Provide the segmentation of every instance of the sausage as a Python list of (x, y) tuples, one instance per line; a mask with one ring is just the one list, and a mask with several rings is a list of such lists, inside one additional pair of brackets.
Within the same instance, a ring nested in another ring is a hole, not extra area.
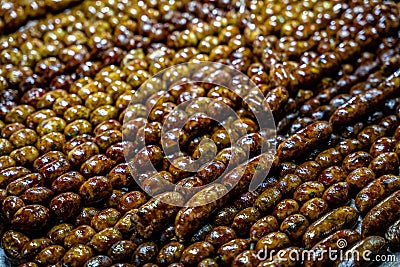
[(65, 127), (66, 127), (66, 123), (64, 119), (57, 117), (50, 117), (40, 122), (38, 126), (36, 127), (36, 131), (39, 136), (43, 136), (52, 132), (63, 132)]
[(260, 260), (259, 259), (257, 254), (255, 250), (246, 250), (237, 255), (231, 264), (232, 267), (240, 267), (238, 266), (244, 267), (248, 267), (257, 266)]
[(121, 124), (119, 121), (115, 120), (107, 120), (100, 124), (96, 126), (96, 127), (93, 132), (96, 136), (101, 134), (109, 130), (121, 130)]
[(97, 232), (101, 231), (107, 228), (112, 227), (117, 223), (121, 216), (121, 213), (117, 210), (112, 208), (108, 208), (103, 210), (98, 213), (92, 218), (91, 225)]
[(283, 195), (290, 196), (293, 194), (300, 184), (302, 184), (302, 181), (297, 175), (293, 174), (288, 174), (286, 175), (280, 179), (278, 186), (278, 188), (282, 193)]
[(372, 181), (375, 180), (375, 173), (370, 169), (365, 167), (361, 167), (351, 172), (346, 178), (346, 182), (350, 185), (351, 189), (355, 190), (356, 191), (360, 190), (366, 186)]
[(1, 156), (5, 155), (9, 155), (13, 150), (13, 146), (11, 142), (9, 140), (5, 139), (0, 139), (0, 154)]
[(184, 252), (185, 246), (179, 242), (173, 241), (163, 246), (165, 247), (162, 247), (157, 256), (157, 263), (164, 266), (171, 264), (178, 261), (181, 257), (183, 250)]
[(252, 207), (254, 204), (259, 195), (260, 194), (256, 191), (248, 191), (250, 192), (245, 192), (243, 193), (233, 201), (233, 205), (239, 209), (241, 210), (250, 207)]
[(322, 197), (327, 203), (333, 207), (336, 206), (344, 205), (350, 201), (349, 185), (345, 182), (340, 182), (332, 185), (328, 188), (327, 188)]
[[(162, 193), (166, 191), (171, 191), (174, 189), (173, 178), (172, 174), (167, 171), (161, 171), (148, 178), (144, 180), (142, 185), (141, 186), (144, 190), (147, 193), (151, 195), (156, 195)], [(190, 178), (185, 178), (188, 179)]]
[(31, 129), (29, 129), (23, 128), (25, 129), (21, 129), (15, 132), (10, 136), (9, 140), (15, 148), (20, 148), (25, 146), (34, 145), (38, 139), (38, 137), (35, 131)]
[(21, 208), (15, 213), (11, 223), (15, 228), (23, 230), (42, 229), (47, 223), (50, 216), (49, 211), (46, 207), (36, 204), (28, 205)]
[(336, 183), (344, 181), (346, 178), (346, 174), (344, 170), (341, 167), (337, 166), (333, 166), (329, 167), (323, 171), (321, 173), (318, 178), (318, 181), (322, 183), (325, 186), (330, 186)]
[[(217, 262), (214, 258), (207, 258), (203, 260), (196, 266), (201, 267), (219, 267), (218, 263)], [(167, 267), (182, 267), (184, 266), (181, 262), (180, 264), (179, 262), (180, 266), (172, 264)]]
[(235, 217), (231, 225), (231, 228), (240, 236), (247, 235), (250, 228), (261, 216), (261, 215), (258, 209), (254, 207), (249, 207), (239, 212)]
[(15, 166), (17, 167), (11, 167), (0, 171), (0, 188), (6, 188), (7, 185), (15, 180), (24, 176), (31, 173), (32, 172), (28, 169), (24, 167), (20, 166)]
[(300, 185), (294, 193), (293, 195), (293, 199), (297, 201), (299, 203), (303, 203), (313, 198), (318, 197), (322, 197), (323, 193), (325, 189), (324, 185), (320, 182), (314, 181), (310, 181), (304, 183)]
[[(85, 134), (84, 134), (73, 138), (69, 141), (63, 146), (63, 153), (67, 155), (74, 149), (79, 146), (87, 142), (93, 142), (93, 138), (94, 139), (91, 135)], [(85, 145), (89, 145), (91, 144), (87, 144)]]
[(282, 194), (281, 191), (276, 188), (268, 188), (258, 197), (255, 203), (255, 207), (257, 207), (260, 211), (265, 212), (272, 210), (280, 199), (282, 198)]
[(62, 263), (67, 266), (76, 267), (82, 266), (90, 259), (94, 256), (94, 253), (92, 248), (86, 245), (82, 244), (77, 244), (68, 250), (64, 255), (62, 259)]
[(230, 194), (234, 196), (238, 195), (244, 191), (250, 189), (250, 191), (254, 190), (264, 179), (269, 170), (277, 168), (277, 158), (273, 155), (267, 152), (258, 156), (247, 161), (235, 168), (227, 174), (222, 178), (221, 182), (226, 188), (230, 190)]
[(385, 234), (386, 241), (387, 240), (388, 240), (390, 247), (392, 251), (398, 251), (400, 247), (400, 220), (397, 220), (396, 222), (389, 227)]
[(138, 210), (134, 209), (125, 213), (117, 222), (114, 226), (114, 228), (118, 230), (122, 233), (124, 237), (128, 237), (132, 236), (134, 230), (132, 221), (131, 220), (132, 215)]
[(69, 192), (67, 191), (73, 192), (77, 192), (82, 184), (85, 182), (85, 178), (78, 172), (74, 171), (70, 171), (62, 175), (57, 178), (52, 182), (51, 189), (56, 193)]
[(184, 264), (184, 266), (193, 266), (200, 261), (213, 255), (215, 251), (214, 247), (209, 243), (204, 241), (200, 241), (192, 244), (185, 249), (182, 253), (180, 260), (180, 263)]
[(216, 227), (205, 237), (205, 241), (210, 243), (211, 244), (216, 248), (218, 248), (222, 245), (236, 238), (236, 233), (232, 228), (225, 226), (219, 226), (217, 227)]
[(206, 184), (207, 184), (214, 181), (220, 177), (225, 172), (226, 166), (223, 162), (217, 161), (216, 160), (205, 164), (200, 167), (195, 176), (199, 178)]
[(107, 255), (113, 260), (113, 262), (129, 261), (131, 257), (131, 256), (135, 251), (137, 249), (137, 245), (132, 242), (133, 241), (125, 240), (115, 242), (108, 251)]
[(33, 129), (37, 127), (40, 122), (51, 117), (55, 117), (56, 115), (56, 114), (53, 110), (49, 109), (42, 109), (44, 110), (40, 110), (33, 113), (28, 116), (26, 122), (27, 127)]
[(126, 212), (133, 209), (139, 208), (139, 207), (147, 202), (147, 195), (144, 193), (140, 191), (130, 191), (121, 196), (121, 197), (118, 202), (118, 207), (121, 212)]
[(268, 215), (260, 219), (251, 226), (250, 231), (250, 239), (253, 241), (257, 241), (264, 236), (265, 236), (270, 233), (277, 231), (279, 226), (278, 222), (274, 216)]
[(345, 157), (342, 164), (342, 168), (348, 173), (358, 168), (365, 167), (367, 167), (370, 163), (372, 159), (372, 157), (369, 153), (362, 151), (358, 151), (350, 154)]
[(112, 260), (107, 256), (103, 255), (98, 255), (91, 258), (85, 263), (84, 267), (107, 267), (111, 265), (112, 264)]
[(357, 138), (364, 147), (368, 147), (372, 145), (376, 140), (384, 136), (385, 134), (385, 128), (382, 127), (378, 125), (372, 125), (365, 127), (357, 136)]
[[(347, 250), (347, 251), (343, 254), (347, 256), (343, 259), (340, 259), (335, 262), (335, 266), (339, 267), (350, 266), (360, 267), (363, 266), (367, 266), (371, 264), (371, 261), (366, 261), (368, 258), (372, 260), (374, 255), (376, 255), (385, 249), (386, 243), (385, 238), (378, 236), (369, 236), (357, 242)], [(351, 256), (355, 255), (355, 257)]]
[(51, 183), (58, 177), (65, 173), (69, 171), (70, 167), (69, 163), (66, 159), (62, 158), (63, 159), (53, 161), (45, 165), (39, 169), (39, 173), (43, 176), (46, 182)]
[(303, 205), (300, 209), (300, 213), (305, 216), (311, 221), (315, 221), (316, 220), (321, 216), (329, 211), (329, 207), (327, 203), (324, 199), (320, 198), (313, 198), (311, 199), (305, 203)]
[(112, 245), (118, 241), (124, 240), (123, 239), (122, 235), (117, 229), (113, 228), (107, 228), (95, 234), (92, 238), (88, 244), (92, 247), (97, 251), (101, 253), (106, 252)]
[(336, 149), (341, 155), (345, 156), (353, 152), (355, 152), (360, 150), (364, 147), (363, 146), (359, 140), (350, 138), (348, 139), (346, 139), (340, 142), (336, 145)]
[(50, 211), (53, 217), (58, 219), (65, 220), (66, 220), (73, 217), (79, 212), (81, 205), (81, 198), (78, 194), (70, 192), (65, 192), (67, 193), (62, 193), (51, 200), (49, 206)]
[(143, 264), (148, 263), (155, 262), (156, 258), (158, 254), (158, 246), (153, 242), (143, 242), (145, 243), (140, 244), (137, 248), (133, 254), (132, 258), (132, 262), (134, 266), (142, 266)]
[(309, 226), (309, 222), (307, 218), (304, 216), (300, 214), (293, 214), (288, 217), (281, 223), (280, 227), (280, 231), (286, 234), (290, 239), (290, 240), (295, 241), (302, 237), (303, 235), (306, 231)]
[(82, 184), (79, 190), (79, 194), (81, 197), (84, 203), (89, 204), (87, 205), (98, 203), (103, 201), (107, 199), (112, 193), (112, 187), (110, 182), (106, 177), (100, 176), (96, 176), (89, 179)]
[(180, 193), (176, 192), (167, 192), (159, 195), (153, 198), (146, 203), (140, 207), (132, 214), (131, 219), (133, 226), (140, 235), (147, 238), (151, 236), (155, 233), (161, 231), (167, 223), (168, 223), (172, 220), (178, 211), (180, 206), (184, 206), (184, 198)]
[(78, 119), (66, 125), (66, 126), (64, 129), (64, 134), (68, 139), (79, 135), (86, 134), (90, 134), (92, 131), (92, 126), (87, 120), (83, 119)]
[(23, 246), (22, 251), (22, 256), (26, 259), (31, 259), (35, 257), (40, 251), (47, 247), (51, 245), (51, 240), (48, 238), (42, 237), (44, 238), (39, 238), (33, 239), (28, 242)]
[(375, 89), (371, 89), (357, 95), (352, 98), (345, 104), (336, 109), (330, 118), (330, 121), (334, 126), (350, 124), (356, 121), (361, 117), (369, 112), (369, 111), (374, 109), (382, 100), (384, 94), (381, 90)]
[(230, 266), (231, 262), (235, 259), (236, 256), (245, 250), (249, 248), (250, 241), (245, 239), (233, 239), (220, 247), (217, 252), (218, 254), (218, 261), (220, 264), (220, 266)]
[(324, 169), (329, 167), (332, 166), (340, 164), (342, 161), (342, 155), (338, 149), (334, 148), (330, 148), (321, 152), (315, 157), (315, 161), (320, 165), (321, 169)]
[(23, 201), (28, 204), (47, 204), (54, 194), (52, 190), (51, 190), (46, 187), (33, 187), (28, 189), (20, 196)]
[(319, 219), (309, 226), (307, 230), (303, 236), (303, 244), (305, 248), (309, 249), (322, 239), (326, 237), (336, 231), (346, 228), (351, 228), (356, 222), (358, 218), (358, 213), (354, 208), (347, 206), (343, 206), (332, 211), (323, 216)]
[[(212, 224), (208, 223), (204, 225), (194, 233), (190, 239), (190, 242), (195, 242), (204, 241), (206, 237), (214, 228), (214, 227)], [(174, 234), (175, 239), (176, 237), (175, 230), (174, 232), (173, 230)]]
[[(333, 265), (332, 258), (328, 253), (323, 253), (332, 250), (338, 251), (343, 250), (347, 248), (361, 239), (361, 235), (356, 231), (352, 230), (344, 229), (346, 230), (341, 230), (337, 231), (324, 239), (318, 243), (311, 249), (314, 253), (314, 257), (318, 257), (318, 261), (313, 258), (309, 258), (304, 260), (304, 266), (309, 267), (314, 267), (312, 266), (319, 267), (325, 266), (328, 264)], [(337, 257), (339, 255), (333, 255)]]
[(25, 235), (17, 231), (13, 230), (7, 230), (3, 235), (1, 240), (2, 246), (6, 255), (12, 258), (17, 259), (21, 259), (22, 257), (22, 251), (24, 246), (29, 242), (29, 238)]
[(382, 153), (372, 160), (368, 167), (375, 173), (378, 177), (385, 174), (394, 174), (398, 173), (399, 161), (399, 159), (396, 153), (392, 152), (388, 152), (386, 153)]
[(10, 157), (11, 156), (6, 155), (4, 156), (0, 156), (0, 171), (8, 168), (16, 166), (16, 164), (15, 160)]
[(50, 265), (55, 264), (61, 261), (61, 260), (65, 254), (65, 250), (62, 246), (58, 245), (50, 245), (38, 253), (34, 259), (35, 262), (42, 266), (46, 266)]
[(92, 207), (84, 207), (79, 213), (76, 217), (75, 222), (74, 224), (78, 226), (81, 225), (90, 225), (92, 218), (100, 211), (96, 208)]
[[(133, 158), (129, 164), (135, 168), (142, 171), (143, 172), (152, 170), (156, 167), (162, 162), (163, 158), (163, 152), (161, 148), (159, 146), (155, 145), (148, 145), (144, 147), (141, 150), (135, 154)], [(170, 172), (173, 174), (171, 171)]]
[(64, 238), (63, 243), (66, 248), (70, 248), (78, 244), (87, 244), (92, 238), (96, 233), (96, 231), (91, 227), (87, 225), (81, 225), (70, 231), (68, 235)]
[(226, 206), (219, 210), (214, 217), (213, 222), (216, 225), (226, 225), (224, 226), (230, 225), (232, 221), (236, 214), (240, 211), (238, 207), (234, 206)]
[(398, 190), (400, 190), (400, 176), (390, 175), (384, 175), (379, 178), (371, 182), (356, 195), (355, 200), (355, 204), (357, 208), (361, 213), (365, 213), (369, 211), (373, 207), (386, 197)]
[(10, 157), (14, 159), (19, 165), (26, 166), (32, 164), (39, 156), (39, 151), (33, 146), (26, 146), (21, 148), (13, 150), (10, 154)]
[(120, 204), (121, 198), (123, 197), (124, 193), (124, 191), (120, 190), (112, 190), (112, 194), (110, 196), (106, 201), (104, 204), (104, 207), (107, 208), (115, 208), (117, 209)]
[(84, 106), (80, 105), (78, 105), (70, 107), (64, 112), (63, 117), (67, 123), (80, 119), (88, 119), (90, 115), (90, 110)]
[(275, 253), (279, 250), (283, 248), (288, 247), (290, 244), (290, 240), (288, 236), (285, 233), (281, 232), (272, 232), (259, 239), (254, 249), (258, 252), (262, 251), (265, 253), (266, 251), (270, 252), (275, 251)]
[(1, 207), (1, 214), (3, 219), (9, 222), (11, 221), (15, 213), (21, 208), (25, 206), (25, 205), (24, 201), (20, 198), (16, 196), (7, 196), (3, 201)]
[(1, 129), (1, 137), (5, 139), (1, 139), (4, 140), (8, 140), (11, 135), (15, 132), (21, 129), (25, 128), (25, 125), (21, 123), (16, 122), (16, 123), (7, 124), (4, 128)]
[(176, 235), (180, 238), (184, 238), (191, 233), (200, 226), (202, 222), (208, 218), (214, 210), (220, 207), (227, 201), (227, 197), (228, 189), (223, 185), (214, 183), (205, 188), (194, 195), (186, 204), (187, 207), (181, 209), (176, 216), (175, 221), (175, 227)]
[(256, 133), (250, 133), (245, 135), (238, 139), (235, 145), (236, 146), (241, 147), (245, 152), (249, 154), (250, 158), (252, 158), (258, 155), (262, 152), (262, 147), (264, 142), (265, 142), (263, 137), (260, 134)]
[(362, 222), (361, 228), (361, 232), (364, 237), (372, 235), (377, 235), (381, 236), (384, 232), (398, 217), (400, 206), (400, 190), (399, 190), (389, 196), (382, 201), (374, 207), (367, 213)]
[(332, 126), (329, 122), (325, 121), (321, 121), (319, 122), (315, 122), (309, 125), (295, 134), (292, 135), (284, 141), (279, 145), (277, 151), (279, 158), (283, 161), (287, 161), (294, 158), (301, 157), (301, 155), (310, 150), (320, 143), (328, 139), (332, 131)]
[(121, 163), (116, 166), (108, 173), (107, 177), (111, 184), (113, 189), (118, 189), (126, 187), (130, 187), (135, 181), (131, 173), (132, 169), (130, 167), (127, 163)]
[(274, 215), (276, 219), (281, 222), (282, 221), (287, 217), (298, 212), (299, 210), (299, 205), (295, 200), (291, 199), (285, 199), (281, 201), (275, 206), (275, 207), (272, 213), (273, 217)]
[(110, 129), (95, 136), (94, 142), (100, 149), (105, 150), (109, 147), (114, 144), (122, 141), (122, 133), (118, 130)]
[(71, 224), (67, 223), (62, 223), (52, 227), (46, 235), (52, 242), (54, 244), (63, 245), (64, 241), (65, 238), (70, 234), (74, 227)]
[(99, 154), (99, 149), (95, 143), (87, 141), (71, 149), (68, 153), (68, 161), (72, 164), (70, 165), (79, 166), (82, 164), (91, 157), (95, 155)]
[(80, 170), (81, 174), (88, 178), (91, 177), (95, 176), (104, 175), (108, 173), (113, 166), (113, 161), (111, 160), (106, 156), (102, 154), (98, 154), (93, 156), (86, 161), (82, 164)]
[(374, 158), (383, 153), (390, 152), (395, 152), (396, 145), (396, 141), (394, 138), (388, 137), (382, 137), (374, 142), (371, 147), (369, 151), (370, 155)]
[(299, 166), (296, 164), (292, 162), (283, 162), (279, 168), (279, 178), (283, 177), (288, 174), (294, 174)]
[(303, 181), (312, 181), (316, 180), (318, 176), (321, 171), (321, 167), (320, 164), (315, 161), (308, 161), (304, 163), (303, 163), (296, 168), (295, 174)]

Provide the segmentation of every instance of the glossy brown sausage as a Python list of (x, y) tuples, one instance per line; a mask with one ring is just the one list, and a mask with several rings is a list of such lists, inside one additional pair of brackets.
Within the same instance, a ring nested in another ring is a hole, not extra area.
[(183, 197), (180, 193), (176, 192), (167, 192), (159, 195), (153, 198), (146, 203), (140, 207), (132, 214), (131, 219), (132, 223), (136, 230), (141, 236), (146, 237), (150, 237), (155, 233), (162, 230), (167, 223), (173, 220), (174, 217), (179, 210), (181, 205), (182, 207), (185, 201)]
[(321, 122), (316, 122), (309, 125), (295, 134), (292, 135), (279, 145), (277, 150), (279, 158), (283, 161), (286, 161), (300, 156), (328, 138), (332, 132), (332, 126), (329, 122), (323, 121), (319, 121)]
[(377, 235), (382, 235), (385, 231), (398, 217), (400, 210), (400, 191), (397, 191), (391, 195), (383, 200), (369, 211), (364, 218), (362, 222), (361, 228), (361, 232), (363, 236)]
[(309, 226), (303, 237), (303, 244), (306, 249), (310, 248), (322, 239), (326, 237), (336, 231), (342, 229), (347, 228), (351, 228), (356, 222), (358, 218), (358, 213), (354, 208), (347, 206), (343, 206), (332, 211), (328, 213), (319, 219)]

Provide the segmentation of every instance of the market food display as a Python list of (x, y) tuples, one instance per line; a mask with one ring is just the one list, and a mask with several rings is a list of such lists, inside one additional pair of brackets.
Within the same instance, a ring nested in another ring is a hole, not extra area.
[[(22, 267), (55, 266), (88, 267), (183, 266), (368, 266), (364, 258), (351, 263), (343, 259), (332, 260), (326, 253), (317, 261), (310, 259), (295, 260), (288, 256), (307, 250), (319, 254), (330, 249), (345, 252), (370, 252), (374, 255), (396, 253), (400, 248), (400, 4), (393, 1), (368, 0), (236, 1), (215, 0), (207, 1), (50, 0), (0, 1), (0, 178), (0, 223), (1, 245), (9, 265)], [(212, 62), (226, 65), (248, 76), (248, 80), (226, 74), (217, 67), (207, 67), (190, 74), (184, 64), (178, 73), (167, 70), (161, 80), (153, 75), (178, 64)], [(258, 123), (255, 112), (261, 105), (267, 105), (277, 127), (273, 138)], [(264, 175), (262, 183), (254, 190), (247, 190), (254, 174)], [(181, 149), (171, 161), (164, 148), (178, 145)], [(233, 110), (237, 118), (225, 116), (221, 103)], [(250, 83), (254, 83), (266, 99), (259, 99)], [(201, 161), (196, 171), (184, 168)], [(276, 148), (276, 153), (264, 152), (263, 147)], [(260, 250), (272, 253), (261, 259)], [(225, 82), (225, 86), (213, 84), (216, 79)], [(220, 116), (221, 121), (210, 119), (209, 115)], [(139, 89), (147, 80), (151, 82), (148, 87)], [(139, 149), (138, 142), (144, 142), (145, 148)], [(195, 82), (198, 77), (210, 82)], [(177, 75), (181, 83), (172, 83)], [(171, 130), (165, 135), (164, 126)]]

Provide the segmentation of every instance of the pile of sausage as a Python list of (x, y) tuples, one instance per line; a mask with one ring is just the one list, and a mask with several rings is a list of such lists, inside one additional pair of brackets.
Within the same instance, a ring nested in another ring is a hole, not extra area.
[[(30, 1), (0, 1), (0, 31), (12, 32), (0, 36), (0, 227), (1, 247), (10, 266), (26, 267), (243, 266), (368, 266), (371, 262), (362, 257), (357, 259), (331, 258), (327, 251), (332, 250), (348, 255), (369, 252), (369, 258), (400, 251), (400, 6), (396, 1), (340, 0), (265, 1), (115, 0), (85, 0), (71, 7), (76, 1)], [(192, 73), (183, 65), (177, 70), (167, 68), (183, 63), (200, 64), (205, 61), (228, 65), (248, 77), (231, 76), (214, 65), (207, 66)], [(259, 126), (255, 110), (267, 105), (276, 126), (274, 134)], [(248, 190), (254, 176), (263, 180), (255, 190)], [(179, 145), (180, 151), (171, 156), (164, 149)], [(292, 258), (306, 251), (319, 258)], [(256, 96), (252, 83), (264, 96), (263, 100)], [(229, 107), (236, 116), (227, 116), (223, 107)], [(185, 167), (198, 164), (196, 171)], [(209, 81), (225, 81), (222, 86)], [(63, 12), (50, 15), (49, 10)], [(155, 75), (164, 70), (162, 77)]]

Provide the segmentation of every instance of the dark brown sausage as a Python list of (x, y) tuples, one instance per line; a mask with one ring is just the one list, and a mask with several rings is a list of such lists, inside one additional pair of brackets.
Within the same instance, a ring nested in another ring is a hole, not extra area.
[(362, 221), (361, 232), (363, 236), (378, 235), (383, 235), (385, 231), (398, 217), (400, 210), (400, 190), (394, 193), (382, 201), (369, 211)]
[(358, 213), (354, 208), (347, 206), (343, 206), (332, 211), (328, 213), (319, 219), (309, 226), (303, 237), (303, 244), (306, 249), (310, 248), (322, 239), (326, 237), (336, 231), (342, 229), (347, 228), (351, 228), (356, 222), (358, 218)]
[(218, 184), (212, 184), (205, 188), (194, 195), (194, 196), (185, 204), (189, 206), (181, 209), (176, 216), (175, 221), (175, 231), (177, 236), (181, 238), (185, 238), (189, 234), (199, 227), (211, 214), (214, 210), (222, 206), (222, 204), (226, 202), (228, 190), (224, 185)]
[(309, 125), (295, 134), (292, 135), (279, 145), (277, 152), (279, 157), (282, 161), (286, 161), (300, 156), (328, 138), (332, 132), (332, 126), (329, 122), (323, 121), (319, 121), (321, 122), (316, 122)]
[(380, 201), (394, 192), (400, 189), (400, 176), (390, 175), (383, 175), (378, 179), (374, 180), (365, 187), (356, 195), (355, 200), (355, 204), (357, 208), (362, 214), (367, 212)]
[(140, 235), (144, 237), (150, 237), (155, 233), (163, 230), (164, 226), (173, 219), (177, 212), (179, 211), (180, 207), (184, 205), (184, 198), (180, 193), (176, 192), (167, 192), (159, 195), (153, 198), (139, 208), (132, 214), (131, 219), (133, 226)]
[(333, 265), (331, 255), (326, 251), (334, 251), (338, 252), (332, 256), (340, 257), (336, 254), (341, 250), (344, 250), (349, 247), (353, 244), (361, 239), (361, 235), (356, 231), (352, 230), (344, 229), (346, 230), (340, 230), (327, 237), (314, 246), (311, 250), (314, 252), (314, 257), (310, 257), (309, 259), (305, 259), (304, 266), (309, 267), (322, 267), (328, 265)]
[[(369, 266), (374, 258), (373, 256), (381, 252), (386, 247), (386, 242), (384, 238), (379, 236), (369, 236), (357, 242), (343, 254), (348, 258), (340, 259), (334, 263), (336, 267), (342, 267), (351, 265), (356, 267)], [(367, 259), (371, 259), (368, 261)]]

